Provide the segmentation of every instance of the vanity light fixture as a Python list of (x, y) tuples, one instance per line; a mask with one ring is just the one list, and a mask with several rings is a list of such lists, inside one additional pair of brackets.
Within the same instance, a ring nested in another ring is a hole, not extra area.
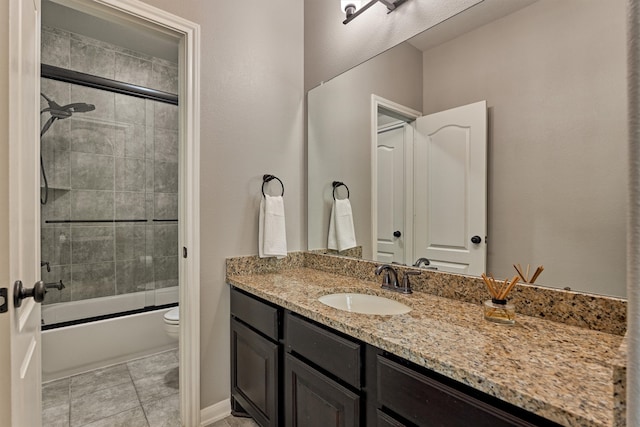
[(359, 0), (341, 0), (341, 9), (346, 13), (346, 18), (343, 22), (345, 25), (365, 11), (376, 3), (379, 2), (383, 3), (387, 8), (389, 14), (393, 11), (399, 6), (407, 0), (372, 0), (362, 6), (364, 2)]

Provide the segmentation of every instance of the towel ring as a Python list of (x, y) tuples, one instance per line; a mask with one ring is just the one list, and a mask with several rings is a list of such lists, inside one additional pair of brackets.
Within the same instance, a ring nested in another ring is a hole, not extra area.
[(336, 200), (336, 189), (341, 186), (344, 186), (347, 190), (347, 199), (351, 198), (350, 197), (350, 194), (348, 186), (344, 183), (339, 181), (333, 181), (332, 185), (333, 187), (333, 199)]
[(268, 174), (263, 175), (262, 193), (264, 197), (265, 195), (265, 190), (264, 192), (265, 184), (274, 179), (275, 179), (280, 183), (282, 188), (282, 192), (281, 196), (285, 195), (284, 194), (284, 186), (281, 180), (277, 177), (273, 175), (269, 174)]

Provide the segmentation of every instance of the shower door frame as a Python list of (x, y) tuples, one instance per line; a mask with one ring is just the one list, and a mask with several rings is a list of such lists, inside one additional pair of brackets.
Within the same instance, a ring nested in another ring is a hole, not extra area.
[(179, 39), (179, 53), (178, 57), (179, 73), (178, 95), (179, 99), (179, 211), (178, 215), (179, 279), (180, 323), (179, 378), (181, 422), (183, 426), (200, 426), (200, 286), (199, 198), (200, 106), (200, 26), (194, 23), (137, 0), (52, 0), (57, 3), (109, 21), (163, 32)]

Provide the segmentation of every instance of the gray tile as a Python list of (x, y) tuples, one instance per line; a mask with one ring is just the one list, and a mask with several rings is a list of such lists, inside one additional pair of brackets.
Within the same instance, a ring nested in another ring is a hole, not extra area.
[(135, 260), (146, 259), (147, 252), (146, 247), (146, 225), (117, 225), (115, 230), (116, 238), (116, 260)]
[(133, 382), (137, 391), (139, 400), (143, 403), (147, 402), (179, 393), (179, 380), (178, 375), (179, 370), (178, 365), (162, 373), (138, 379)]
[(121, 53), (115, 53), (115, 79), (121, 81), (134, 84), (145, 87), (150, 87), (152, 80), (152, 62)]
[(115, 73), (115, 53), (102, 47), (97, 46), (80, 41), (72, 37), (70, 44), (70, 66), (72, 70), (78, 71), (96, 76), (114, 79)]
[(132, 383), (126, 364), (121, 364), (88, 372), (83, 374), (72, 376), (70, 379), (71, 399), (75, 399), (80, 397), (85, 394), (125, 384)]
[(145, 100), (145, 125), (152, 128), (154, 127), (155, 105), (159, 103), (158, 101), (149, 100)]
[(141, 406), (137, 407), (103, 419), (87, 424), (82, 427), (147, 427), (149, 426)]
[(87, 264), (73, 265), (72, 269), (71, 290), (72, 300), (75, 301), (79, 300), (107, 296), (115, 295), (115, 263), (101, 263), (99, 264)]
[(178, 244), (178, 224), (156, 224), (154, 230), (154, 249), (153, 253), (155, 257), (170, 256), (177, 256)]
[(153, 65), (153, 70), (151, 87), (163, 91), (174, 94), (178, 94), (178, 68), (164, 65), (154, 62)]
[(178, 219), (178, 193), (154, 193), (154, 219)]
[(111, 191), (79, 190), (71, 192), (71, 215), (74, 220), (103, 220), (113, 218), (114, 212), (114, 193)]
[(208, 427), (258, 427), (258, 425), (252, 418), (240, 417), (235, 417), (231, 415), (227, 417), (214, 423), (207, 426)]
[[(43, 160), (44, 170), (46, 174), (48, 185), (50, 189), (71, 189), (71, 165), (70, 152), (50, 149), (47, 147), (53, 147), (54, 143), (50, 144), (46, 144), (51, 141), (43, 141), (42, 158)], [(44, 179), (41, 172), (41, 186), (44, 186)]]
[(54, 381), (43, 384), (42, 389), (42, 408), (48, 408), (63, 405), (68, 405), (70, 401), (70, 382), (69, 378), (64, 378), (59, 380)]
[(70, 63), (70, 37), (68, 33), (66, 35), (42, 30), (41, 35), (41, 63), (69, 69)]
[(158, 257), (154, 258), (154, 270), (155, 288), (158, 289), (170, 287), (179, 285), (179, 270), (178, 259), (177, 255), (172, 257)]
[(154, 160), (155, 142), (155, 128), (148, 126), (145, 129), (145, 158), (152, 161)]
[(130, 158), (116, 158), (115, 163), (115, 187), (116, 191), (144, 191), (146, 186), (146, 174), (145, 176), (146, 165), (145, 160)]
[(73, 189), (92, 190), (113, 190), (114, 186), (114, 157), (103, 155), (90, 154), (79, 152), (71, 152), (71, 186)]
[(178, 130), (179, 117), (178, 114), (178, 106), (170, 104), (164, 103), (156, 103), (155, 106), (154, 123), (154, 127), (157, 129), (161, 128), (166, 129)]
[(80, 226), (71, 228), (72, 264), (104, 263), (114, 261), (115, 251), (115, 234), (113, 226), (90, 226), (86, 227)]
[(43, 408), (42, 413), (42, 427), (70, 427), (70, 403), (60, 405)]
[(114, 113), (115, 109), (115, 93), (98, 89), (77, 85), (71, 85), (71, 102), (82, 102), (94, 105), (96, 110), (83, 113), (77, 113), (72, 117), (80, 120), (87, 121), (92, 120), (98, 123), (113, 122), (115, 117)]
[(178, 193), (178, 163), (163, 162), (155, 161), (154, 180), (155, 192), (160, 193)]
[(176, 394), (157, 400), (145, 403), (142, 404), (150, 427), (179, 427), (181, 424), (180, 416), (179, 399), (179, 394)]
[(127, 364), (130, 374), (134, 381), (157, 374), (167, 373), (165, 372), (178, 366), (178, 359), (175, 351), (167, 351), (143, 358), (127, 362)]
[[(108, 155), (117, 155), (116, 146), (116, 129), (118, 129), (114, 124), (94, 121), (79, 120), (73, 118), (67, 119), (70, 123), (70, 128), (68, 136), (70, 143), (70, 150), (77, 152), (90, 153)], [(124, 148), (121, 153), (124, 154)]]
[(116, 219), (126, 219), (130, 220), (135, 219), (146, 219), (146, 194), (143, 192), (115, 192)]
[(256, 427), (258, 426), (252, 418), (239, 417), (235, 417), (232, 416), (225, 418), (230, 427)]
[(91, 422), (97, 421), (110, 416), (118, 414), (124, 411), (138, 407), (139, 405), (135, 389), (132, 383), (126, 383), (121, 385), (86, 393), (76, 398), (72, 398), (71, 403), (71, 427), (76, 427), (83, 426)]
[(124, 294), (143, 291), (154, 288), (153, 279), (153, 269), (151, 263), (147, 264), (144, 260), (128, 260), (116, 262), (116, 294)]
[[(41, 220), (42, 226), (47, 226), (46, 221), (51, 220), (67, 220), (71, 219), (71, 192), (66, 190), (61, 190), (49, 189), (49, 193), (48, 200), (46, 205), (41, 205)], [(44, 191), (42, 191), (42, 197), (44, 197)]]
[[(57, 224), (55, 225), (46, 225), (41, 228), (41, 260), (49, 262), (49, 266), (64, 265), (71, 264), (71, 232), (70, 225), (66, 224)], [(45, 270), (42, 271), (44, 275)]]
[(178, 152), (179, 148), (178, 139), (178, 134), (177, 130), (155, 128), (154, 147), (154, 160), (166, 162), (178, 162)]
[(145, 169), (145, 188), (147, 192), (152, 193), (154, 192), (154, 161), (152, 160), (146, 160)]
[(122, 150), (124, 156), (134, 158), (145, 159), (145, 145), (146, 141), (145, 130), (146, 132), (145, 126), (133, 124), (125, 124), (116, 130), (116, 143), (118, 150)]
[(146, 103), (144, 99), (131, 96), (130, 95), (116, 94), (115, 97), (115, 121), (122, 123), (127, 123), (145, 125), (146, 119)]

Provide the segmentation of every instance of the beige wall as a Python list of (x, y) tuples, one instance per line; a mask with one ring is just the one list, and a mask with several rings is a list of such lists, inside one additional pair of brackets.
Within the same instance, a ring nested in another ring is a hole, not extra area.
[(625, 2), (592, 0), (542, 0), (522, 10), (424, 53), (424, 114), (486, 99), (489, 107), (489, 236), (488, 270), (498, 277), (513, 276), (512, 263), (545, 264), (541, 279), (543, 284), (568, 286), (586, 291), (625, 296), (626, 264), (626, 85)]
[(346, 25), (342, 24), (344, 13), (340, 9), (340, 2), (336, 0), (304, 0), (304, 33), (305, 89), (308, 90), (324, 81), (328, 80), (409, 38), (480, 2), (480, 0), (449, 0), (445, 2), (412, 0), (405, 3), (392, 13), (387, 15), (387, 9), (382, 3), (378, 3)]
[[(9, 62), (8, 53), (9, 42), (8, 31), (0, 31), (0, 287), (9, 287), (10, 280), (9, 273), (9, 227), (8, 202), (9, 198), (8, 185), (9, 154), (8, 149), (9, 145), (8, 140), (9, 135), (8, 122), (8, 94), (9, 90), (8, 81)], [(3, 345), (0, 348), (0, 384), (10, 384), (10, 349)], [(0, 387), (0, 413), (5, 421), (10, 418), (10, 387)], [(9, 339), (9, 330), (10, 316), (6, 314), (0, 314), (0, 343), (6, 343)], [(3, 1), (0, 5), (0, 21), (6, 30), (9, 25), (9, 2)]]
[(354, 214), (354, 223), (357, 244), (363, 246), (365, 258), (372, 259), (371, 221), (371, 93), (418, 111), (422, 110), (422, 53), (406, 43), (375, 57), (371, 60), (308, 92), (308, 109), (309, 113), (308, 128), (308, 249), (326, 248), (330, 209), (332, 201), (332, 180), (344, 181), (350, 189), (350, 200)]
[(188, 0), (145, 0), (150, 4), (201, 25), (201, 225), (201, 407), (207, 407), (229, 397), (229, 290), (224, 277), (225, 257), (257, 254), (257, 217), (263, 173), (271, 173), (281, 178), (287, 188), (285, 196), (288, 250), (300, 250), (303, 232), (302, 213), (304, 200), (303, 131), (303, 41), (302, 2), (298, 0), (223, 2)]

